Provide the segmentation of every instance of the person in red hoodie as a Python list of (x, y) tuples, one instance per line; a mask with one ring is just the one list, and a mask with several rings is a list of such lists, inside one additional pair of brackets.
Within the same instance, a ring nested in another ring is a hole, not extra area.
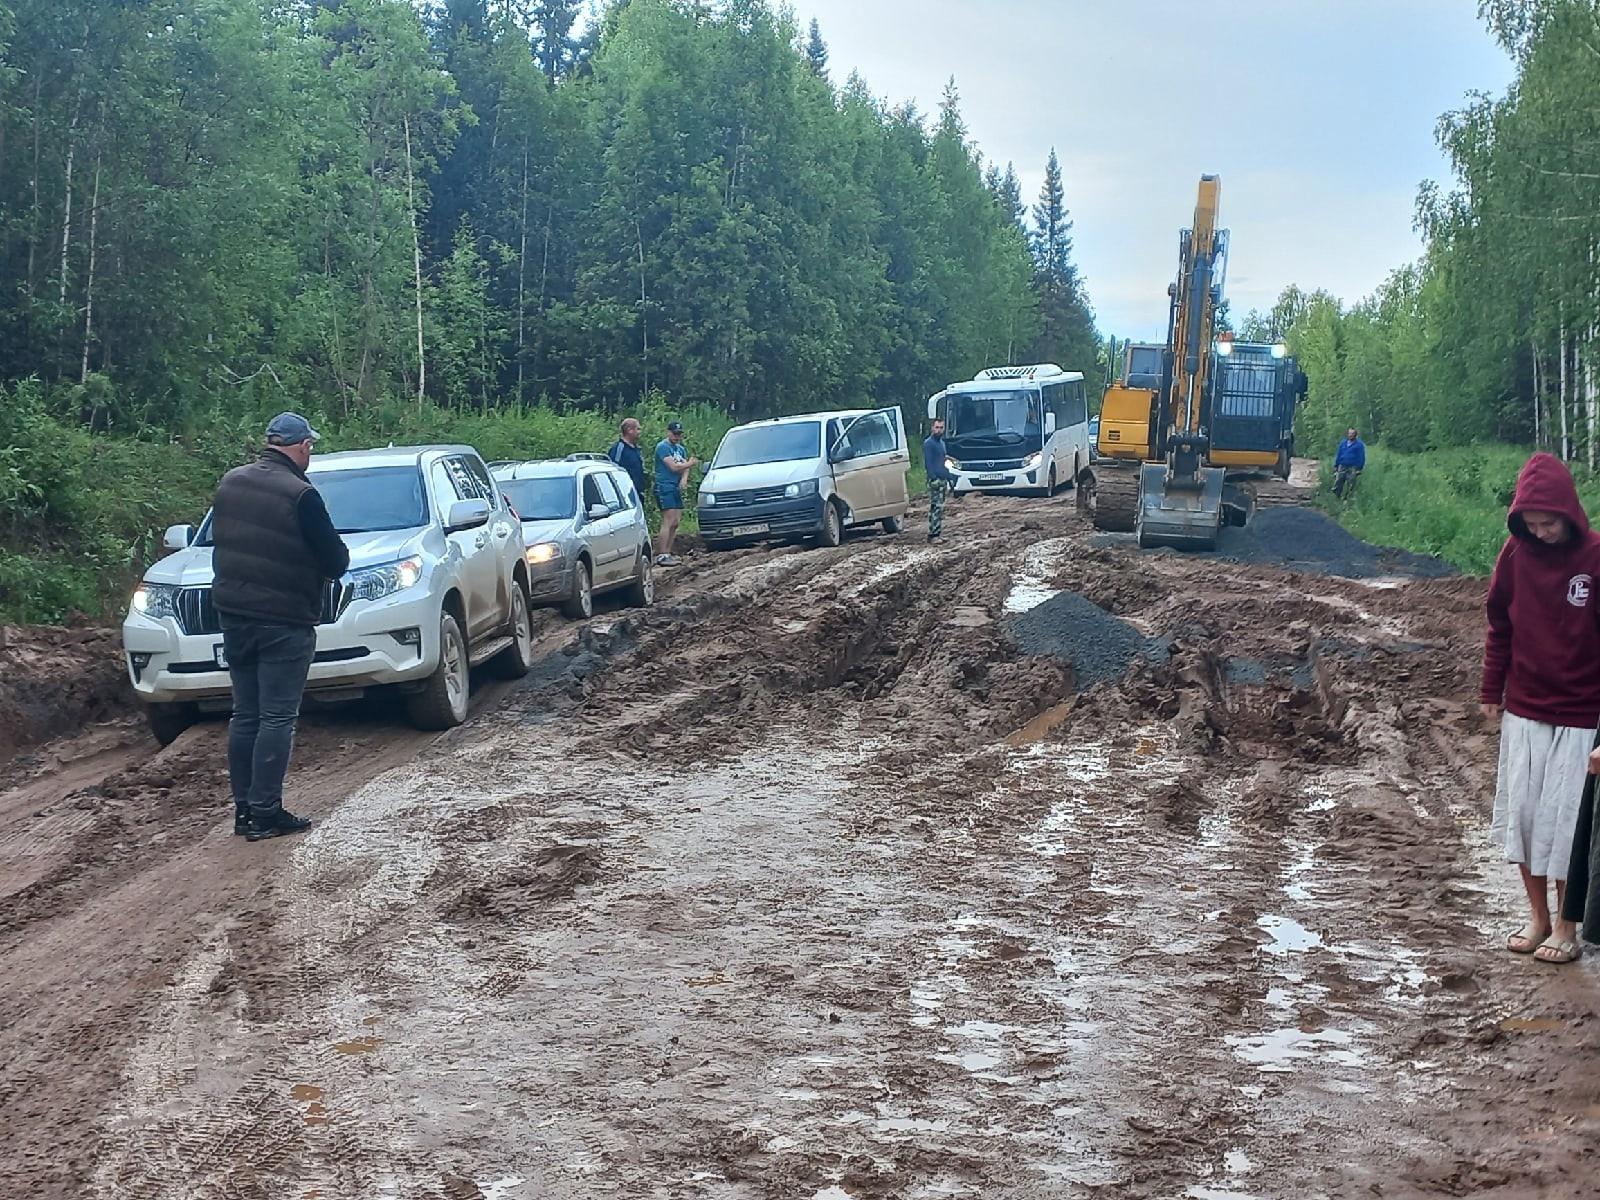
[(1521, 470), (1507, 520), (1510, 533), (1498, 556), (1489, 587), (1481, 704), (1484, 716), (1500, 725), (1500, 750), (1492, 835), (1507, 861), (1518, 865), (1529, 903), (1529, 923), (1508, 939), (1507, 948), (1548, 963), (1570, 963), (1581, 953), (1573, 922), (1552, 919), (1547, 887), (1554, 878), (1559, 912), (1588, 759), (1600, 717), (1600, 599), (1594, 594), (1600, 574), (1600, 534), (1592, 531), (1568, 468), (1552, 454), (1536, 453)]

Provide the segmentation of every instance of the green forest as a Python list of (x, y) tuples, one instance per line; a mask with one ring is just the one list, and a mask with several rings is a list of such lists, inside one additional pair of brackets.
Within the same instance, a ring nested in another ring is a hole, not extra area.
[(1037, 203), (1022, 196), (1014, 167), (986, 161), (966, 130), (954, 79), (934, 113), (876, 97), (867, 80), (831, 67), (824, 35), (763, 0), (609, 0), (591, 20), (578, 0), (218, 0), (0, 0), (0, 617), (44, 621), (115, 606), (162, 524), (198, 515), (220, 470), (242, 460), (271, 412), (294, 407), (323, 424), (333, 448), (393, 440), (459, 438), (501, 458), (606, 446), (619, 414), (683, 415), (702, 450), (732, 421), (843, 404), (901, 404), (913, 425), (926, 395), (989, 364), (1047, 359), (1092, 374), (1100, 349), (1086, 287), (1073, 264), (1068, 174), (1052, 152)]
[[(1334, 445), (1348, 425), (1384, 448), (1346, 521), (1365, 536), (1406, 533), (1405, 508), (1422, 495), (1443, 520), (1432, 533), (1410, 532), (1411, 547), (1443, 554), (1468, 569), (1486, 569), (1504, 533), (1503, 516), (1517, 469), (1531, 447), (1550, 450), (1572, 463), (1584, 486), (1600, 465), (1600, 255), (1600, 5), (1594, 0), (1482, 0), (1479, 13), (1517, 66), (1515, 82), (1504, 96), (1469, 95), (1461, 107), (1440, 117), (1436, 133), (1453, 169), (1453, 179), (1419, 189), (1415, 218), (1426, 248), (1418, 261), (1398, 267), (1373, 295), (1349, 307), (1325, 292), (1288, 287), (1270, 312), (1251, 312), (1239, 323), (1245, 336), (1284, 336), (1312, 383), (1297, 425), (1297, 442), (1309, 453)], [(1386, 470), (1408, 484), (1380, 492), (1376, 478)], [(1429, 461), (1410, 463), (1396, 455), (1425, 455)]]

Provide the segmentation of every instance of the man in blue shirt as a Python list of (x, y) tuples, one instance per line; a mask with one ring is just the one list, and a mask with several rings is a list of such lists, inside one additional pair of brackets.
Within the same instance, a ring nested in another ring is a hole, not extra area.
[(629, 417), (621, 422), (618, 439), (607, 453), (608, 459), (627, 472), (633, 483), (636, 494), (642, 499), (646, 490), (646, 481), (641, 449), (639, 445), (641, 426), (637, 419)]
[(1335, 460), (1335, 478), (1333, 490), (1336, 497), (1342, 498), (1345, 489), (1353, 483), (1354, 478), (1364, 470), (1366, 458), (1366, 450), (1364, 444), (1359, 438), (1357, 429), (1353, 427), (1347, 430), (1346, 439), (1340, 443)]
[(923, 445), (925, 471), (928, 479), (929, 497), (928, 537), (930, 543), (942, 536), (943, 515), (947, 493), (960, 478), (946, 466), (947, 451), (944, 440), (945, 422), (941, 419), (935, 419), (932, 424), (932, 432)]
[(691, 468), (698, 464), (699, 460), (689, 456), (683, 442), (683, 425), (675, 420), (668, 424), (666, 437), (655, 448), (655, 489), (662, 516), (658, 547), (657, 564), (664, 567), (677, 566), (679, 561), (671, 552), (683, 509), (683, 484)]

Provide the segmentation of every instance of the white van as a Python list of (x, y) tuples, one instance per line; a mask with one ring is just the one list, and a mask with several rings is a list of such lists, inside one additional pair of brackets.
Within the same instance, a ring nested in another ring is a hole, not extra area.
[(813, 539), (821, 545), (839, 546), (845, 528), (879, 523), (891, 534), (901, 530), (910, 499), (907, 477), (911, 459), (901, 410), (897, 407), (870, 411), (858, 410), (806, 414), (750, 423), (733, 428), (724, 437), (698, 491), (697, 509), (701, 538), (710, 549), (779, 538)]
[(1050, 496), (1060, 486), (1072, 484), (1090, 460), (1087, 399), (1084, 376), (1052, 364), (987, 368), (970, 381), (953, 384), (928, 399), (927, 418), (946, 421), (947, 464), (958, 477), (955, 490), (1034, 491)]

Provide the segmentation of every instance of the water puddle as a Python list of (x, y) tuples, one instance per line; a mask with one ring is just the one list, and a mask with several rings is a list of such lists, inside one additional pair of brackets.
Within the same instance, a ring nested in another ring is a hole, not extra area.
[(957, 606), (952, 610), (952, 614), (946, 622), (947, 625), (958, 628), (977, 628), (992, 623), (992, 619), (989, 614), (987, 609), (976, 606)]
[(1004, 603), (1004, 612), (1009, 615), (1025, 613), (1053, 598), (1063, 590), (1048, 583), (1064, 559), (1068, 543), (1066, 539), (1053, 539), (1033, 545), (1024, 555), (1021, 568)]
[(1068, 719), (1075, 705), (1075, 700), (1069, 700), (1051, 707), (1040, 713), (1006, 737), (1005, 742), (1010, 747), (1019, 748), (1041, 741)]
[(1556, 1018), (1526, 1018), (1510, 1017), (1499, 1021), (1499, 1027), (1502, 1031), (1517, 1033), (1552, 1032), (1565, 1028), (1566, 1022)]
[(368, 1036), (337, 1043), (333, 1047), (337, 1053), (345, 1055), (360, 1055), (374, 1052), (382, 1044), (382, 1039), (372, 1036)]
[(478, 1181), (477, 1186), (484, 1200), (510, 1200), (513, 1190), (521, 1186), (525, 1181), (520, 1177), (508, 1177), (504, 1179), (491, 1181)]
[(1354, 1045), (1353, 1036), (1347, 1031), (1336, 1029), (1307, 1030), (1296, 1027), (1285, 1027), (1250, 1036), (1230, 1035), (1224, 1039), (1240, 1060), (1264, 1073), (1288, 1073), (1293, 1071), (1295, 1062), (1313, 1059), (1340, 1066), (1361, 1067), (1365, 1066), (1365, 1057)]

